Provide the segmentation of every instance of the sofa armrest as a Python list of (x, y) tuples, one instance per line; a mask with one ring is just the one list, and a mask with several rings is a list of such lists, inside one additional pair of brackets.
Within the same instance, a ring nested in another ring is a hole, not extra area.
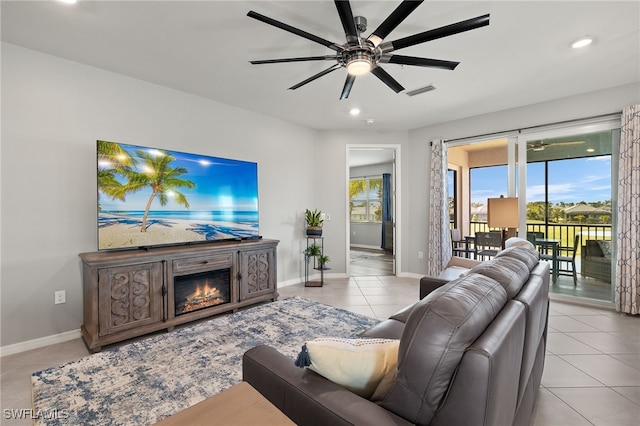
[(435, 277), (426, 276), (421, 278), (420, 283), (420, 292), (419, 296), (421, 300), (433, 291), (449, 282), (449, 280), (447, 280)]
[(295, 367), (293, 360), (283, 355), (273, 348), (265, 345), (261, 345), (248, 350), (243, 357), (243, 380), (248, 382), (281, 411), (297, 424), (304, 425), (318, 424), (339, 425), (373, 424), (378, 425), (411, 425), (409, 422), (376, 404), (353, 393), (315, 373), (305, 368)]

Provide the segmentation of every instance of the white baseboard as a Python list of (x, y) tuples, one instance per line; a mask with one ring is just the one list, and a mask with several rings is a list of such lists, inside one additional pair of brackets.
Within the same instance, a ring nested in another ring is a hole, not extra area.
[(43, 347), (76, 339), (81, 337), (80, 329), (77, 329), (62, 333), (31, 340), (1, 347), (0, 348), (0, 357), (11, 355)]
[(297, 284), (304, 281), (304, 278), (300, 277), (292, 279), (286, 281), (278, 282), (277, 286), (280, 288), (289, 286)]

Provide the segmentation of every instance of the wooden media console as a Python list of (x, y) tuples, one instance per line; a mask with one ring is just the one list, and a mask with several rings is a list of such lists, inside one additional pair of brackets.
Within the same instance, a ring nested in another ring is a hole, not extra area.
[(174, 326), (229, 311), (260, 302), (277, 299), (277, 240), (248, 240), (111, 252), (95, 252), (79, 254), (83, 264), (83, 284), (84, 314), (81, 334), (87, 346), (92, 352), (99, 351), (103, 346), (165, 329), (171, 331)]

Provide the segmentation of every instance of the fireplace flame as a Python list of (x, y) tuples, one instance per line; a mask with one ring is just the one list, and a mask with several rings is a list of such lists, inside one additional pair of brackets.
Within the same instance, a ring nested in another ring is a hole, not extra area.
[(197, 284), (195, 292), (185, 298), (185, 304), (182, 312), (189, 312), (204, 307), (217, 305), (225, 302), (221, 295), (220, 291), (215, 287), (209, 285), (208, 281), (202, 285)]

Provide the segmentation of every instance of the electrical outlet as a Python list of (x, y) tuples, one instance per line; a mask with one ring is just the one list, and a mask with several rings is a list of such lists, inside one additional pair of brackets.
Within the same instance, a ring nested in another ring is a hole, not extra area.
[(331, 219), (331, 215), (328, 213), (325, 214), (325, 219), (326, 221), (330, 221)]
[(54, 304), (62, 304), (66, 303), (66, 292), (65, 290), (61, 290), (59, 291), (55, 291), (54, 296)]
[(419, 251), (418, 253), (418, 257), (419, 259), (423, 259), (424, 258), (424, 254), (423, 251)]

